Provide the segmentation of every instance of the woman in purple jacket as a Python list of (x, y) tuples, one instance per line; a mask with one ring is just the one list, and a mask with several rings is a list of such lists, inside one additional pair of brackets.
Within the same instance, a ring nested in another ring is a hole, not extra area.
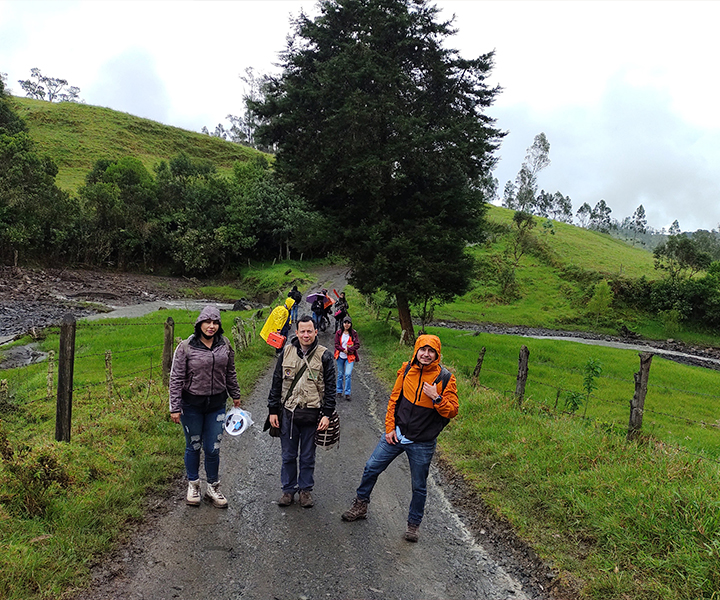
[(202, 310), (195, 323), (195, 333), (178, 345), (173, 358), (169, 387), (171, 420), (178, 424), (182, 423), (186, 440), (186, 446), (184, 458), (189, 485), (186, 500), (187, 505), (200, 506), (201, 500), (199, 469), (201, 447), (204, 452), (204, 464), (207, 481), (205, 496), (216, 508), (227, 508), (227, 501), (219, 489), (219, 448), (224, 424), (226, 403), (229, 394), (235, 407), (240, 407), (240, 392), (235, 368), (234, 351), (223, 332), (219, 309), (209, 305)]

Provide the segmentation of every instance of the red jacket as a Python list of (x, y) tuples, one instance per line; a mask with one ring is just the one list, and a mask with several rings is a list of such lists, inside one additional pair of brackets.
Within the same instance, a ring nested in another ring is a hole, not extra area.
[[(352, 346), (347, 349), (348, 357), (353, 356), (355, 361), (359, 361), (359, 355), (357, 351), (360, 345), (357, 331), (351, 328), (350, 332), (352, 341)], [(343, 331), (340, 328), (335, 334), (335, 358), (337, 359), (340, 352), (345, 352), (341, 343), (342, 335)]]
[[(441, 398), (437, 403), (423, 392), (423, 382), (433, 384), (440, 374), (441, 344), (440, 339), (434, 335), (420, 335), (416, 342), (409, 370), (405, 374), (408, 362), (404, 363), (397, 373), (397, 378), (388, 403), (385, 421), (385, 432), (390, 433), (399, 425), (402, 435), (413, 441), (422, 442), (430, 441), (436, 438), (451, 418), (457, 416), (459, 406), (455, 376), (451, 375), (446, 387), (442, 391), (442, 383), (437, 383), (437, 390)], [(437, 352), (437, 357), (430, 365), (422, 365), (417, 360), (418, 349), (429, 345)]]

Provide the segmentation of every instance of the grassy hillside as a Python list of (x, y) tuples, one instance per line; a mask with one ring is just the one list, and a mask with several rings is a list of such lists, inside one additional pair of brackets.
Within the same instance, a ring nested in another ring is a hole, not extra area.
[[(452, 303), (436, 308), (434, 316), (436, 320), (502, 324), (574, 330), (598, 330), (605, 333), (616, 333), (622, 324), (650, 338), (680, 337), (675, 330), (671, 336), (657, 315), (641, 314), (614, 301), (605, 317), (598, 319), (589, 312), (588, 305), (597, 283), (602, 280), (637, 279), (643, 277), (650, 282), (661, 277), (654, 267), (653, 255), (648, 251), (613, 238), (608, 235), (553, 221), (551, 230), (543, 226), (548, 219), (536, 218), (536, 226), (530, 231), (531, 245), (516, 263), (511, 251), (516, 230), (512, 224), (513, 210), (492, 206), (487, 216), (494, 229), (490, 242), (471, 248), (479, 264), (476, 281), (471, 290)], [(694, 332), (687, 338), (699, 342), (712, 342), (704, 332)]]
[[(652, 254), (643, 248), (635, 247), (608, 235), (564, 223), (553, 221), (554, 234), (545, 233), (542, 226), (548, 219), (537, 218), (538, 226), (533, 230), (538, 237), (542, 238), (549, 247), (552, 258), (562, 265), (572, 265), (581, 269), (596, 272), (605, 276), (614, 276), (639, 277), (644, 275), (649, 279), (656, 278)], [(511, 226), (514, 211), (501, 207), (491, 206), (488, 217), (491, 222)]]
[(96, 161), (101, 158), (117, 159), (126, 156), (133, 156), (142, 161), (146, 168), (152, 172), (152, 168), (163, 159), (168, 160), (183, 151), (191, 157), (211, 160), (222, 171), (230, 171), (234, 162), (246, 160), (258, 152), (253, 149), (202, 134), (181, 129), (106, 108), (74, 103), (55, 103), (18, 97), (14, 98), (16, 111), (25, 121), (30, 129), (30, 134), (41, 151), (53, 158), (59, 169), (56, 181), (61, 188), (73, 192), (84, 183), (85, 177)]

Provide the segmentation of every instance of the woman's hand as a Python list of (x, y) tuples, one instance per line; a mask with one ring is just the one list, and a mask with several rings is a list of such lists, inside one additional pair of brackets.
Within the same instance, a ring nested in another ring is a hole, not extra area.
[(174, 423), (178, 424), (182, 423), (181, 422), (180, 418), (181, 414), (180, 412), (172, 412), (174, 413), (170, 413), (171, 419)]
[(279, 422), (278, 415), (274, 414), (270, 414), (272, 415), (269, 415), (269, 421), (271, 426), (275, 428), (279, 428), (280, 426)]
[(324, 431), (328, 428), (329, 424), (329, 417), (325, 416), (323, 416), (320, 421), (317, 428), (318, 431)]

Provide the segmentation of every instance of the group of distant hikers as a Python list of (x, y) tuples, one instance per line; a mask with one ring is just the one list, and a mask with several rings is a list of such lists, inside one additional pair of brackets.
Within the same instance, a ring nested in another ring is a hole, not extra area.
[[(298, 316), (302, 295), (294, 285), (283, 304), (273, 310), (261, 330), (260, 336), (277, 348), (277, 357), (268, 398), (268, 415), (264, 428), (281, 440), (281, 496), (277, 504), (285, 508), (293, 503), (297, 493), (300, 507), (312, 508), (316, 446), (333, 444), (339, 435), (338, 399), (351, 400), (353, 367), (359, 360), (360, 339), (353, 325), (344, 291), (332, 299), (326, 289), (307, 297), (311, 313)], [(411, 357), (399, 369), (386, 409), (385, 430), (366, 464), (351, 507), (340, 516), (345, 522), (367, 518), (370, 496), (380, 474), (403, 452), (407, 455), (410, 468), (412, 492), (404, 538), (416, 543), (426, 503), (428, 473), (439, 433), (458, 412), (456, 379), (441, 363), (441, 342), (437, 336), (424, 334), (418, 337)], [(233, 349), (223, 333), (220, 311), (215, 306), (206, 306), (197, 317), (194, 333), (176, 347), (170, 379), (170, 412), (173, 422), (182, 424), (186, 441), (184, 457), (188, 482), (186, 504), (199, 507), (202, 498), (199, 468), (202, 449), (206, 476), (205, 499), (218, 508), (226, 508), (229, 502), (219, 489), (219, 451), (228, 396), (237, 408), (241, 403)], [(329, 323), (329, 316), (335, 317), (334, 351), (320, 344), (318, 338), (320, 325)]]

